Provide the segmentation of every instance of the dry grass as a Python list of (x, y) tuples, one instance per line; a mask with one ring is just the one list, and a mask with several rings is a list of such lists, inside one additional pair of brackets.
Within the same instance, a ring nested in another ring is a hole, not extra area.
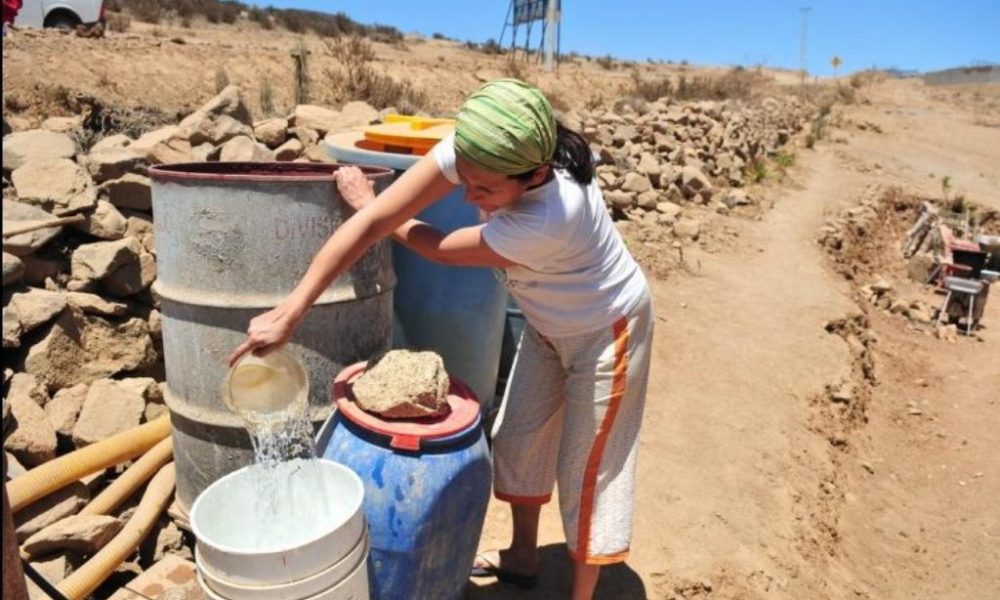
[(644, 79), (638, 69), (633, 69), (630, 87), (626, 92), (649, 101), (654, 101), (664, 97), (679, 100), (703, 100), (750, 99), (756, 96), (772, 82), (772, 78), (758, 71), (753, 71), (737, 67), (720, 76), (711, 75), (693, 76), (681, 75), (675, 79), (668, 77), (653, 79)]
[(358, 100), (365, 101), (379, 110), (391, 106), (408, 115), (427, 109), (428, 100), (425, 93), (417, 89), (408, 81), (398, 81), (385, 74), (378, 72), (374, 66), (375, 54), (369, 40), (356, 36), (349, 36), (326, 42), (328, 53), (335, 57), (340, 64), (340, 68), (328, 69), (326, 73), (326, 80), (330, 82), (332, 96), (339, 102)]

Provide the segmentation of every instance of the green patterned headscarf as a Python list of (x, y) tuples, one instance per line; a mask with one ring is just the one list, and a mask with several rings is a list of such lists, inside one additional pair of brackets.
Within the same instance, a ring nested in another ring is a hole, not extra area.
[(456, 154), (487, 170), (508, 175), (515, 175), (530, 171), (548, 162), (555, 152), (557, 135), (556, 121), (550, 104), (540, 90), (516, 79), (499, 79), (484, 84), (465, 101), (458, 114), (455, 132), (455, 148)]

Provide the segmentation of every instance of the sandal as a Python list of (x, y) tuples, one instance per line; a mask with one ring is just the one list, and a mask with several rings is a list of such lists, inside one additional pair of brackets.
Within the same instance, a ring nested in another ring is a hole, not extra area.
[(476, 556), (476, 561), (483, 563), (483, 566), (473, 566), (470, 573), (470, 577), (496, 577), (498, 581), (509, 583), (523, 589), (531, 589), (537, 586), (538, 580), (538, 575), (534, 574), (530, 575), (518, 573), (501, 568), (499, 561), (499, 553), (496, 554), (496, 560), (493, 559), (493, 552), (480, 554)]

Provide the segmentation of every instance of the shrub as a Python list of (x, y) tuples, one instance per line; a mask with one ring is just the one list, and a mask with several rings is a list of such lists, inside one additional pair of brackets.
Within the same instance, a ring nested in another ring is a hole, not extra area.
[(427, 95), (416, 88), (408, 81), (399, 82), (387, 75), (377, 72), (373, 65), (374, 52), (369, 41), (356, 35), (327, 42), (327, 49), (337, 58), (341, 65), (340, 70), (328, 70), (327, 79), (333, 83), (332, 95), (339, 100), (363, 100), (378, 109), (394, 106), (403, 113), (415, 113), (424, 108), (427, 103)]
[(481, 49), (484, 53), (491, 55), (499, 55), (504, 54), (504, 49), (495, 39), (491, 38), (482, 44)]
[(604, 57), (600, 57), (596, 59), (597, 64), (606, 70), (610, 70), (614, 67), (615, 63), (615, 59), (610, 55), (605, 55)]
[(126, 14), (118, 12), (109, 12), (107, 16), (107, 27), (109, 31), (116, 32), (125, 32), (130, 28), (131, 22), (131, 18)]

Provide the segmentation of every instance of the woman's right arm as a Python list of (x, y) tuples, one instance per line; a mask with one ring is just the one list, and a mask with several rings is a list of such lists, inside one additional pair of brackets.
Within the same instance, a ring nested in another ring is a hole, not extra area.
[(316, 255), (296, 288), (277, 306), (251, 320), (246, 340), (232, 352), (227, 361), (231, 366), (249, 351), (262, 356), (279, 348), (288, 341), (316, 299), (338, 277), (358, 260), (369, 248), (429, 205), (449, 192), (454, 186), (442, 174), (433, 157), (427, 154), (384, 191), (341, 224)]

